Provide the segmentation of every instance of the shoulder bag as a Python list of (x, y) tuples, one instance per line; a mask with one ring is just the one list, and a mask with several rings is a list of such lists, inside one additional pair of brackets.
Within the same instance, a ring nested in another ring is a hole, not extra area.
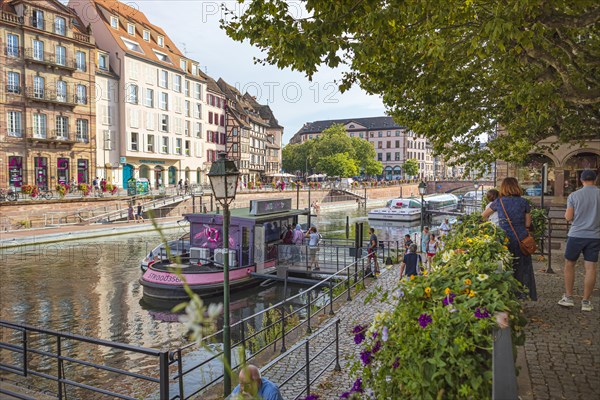
[(521, 252), (524, 256), (529, 256), (535, 253), (537, 249), (537, 245), (533, 236), (528, 232), (527, 237), (522, 240), (519, 238), (516, 232), (506, 211), (501, 198), (500, 197), (500, 202), (508, 222), (515, 236), (519, 241), (519, 245)]

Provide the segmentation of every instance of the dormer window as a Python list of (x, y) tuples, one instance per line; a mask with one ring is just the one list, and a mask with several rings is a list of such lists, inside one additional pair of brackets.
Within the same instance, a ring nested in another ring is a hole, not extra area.
[(155, 50), (153, 50), (157, 57), (160, 61), (172, 64), (172, 62), (168, 56), (167, 54), (162, 53)]
[(135, 36), (135, 25), (130, 23), (128, 23), (127, 26), (127, 31), (129, 35), (134, 36)]
[(118, 23), (118, 18), (114, 16), (111, 16), (111, 27), (115, 29), (118, 29), (119, 24)]
[(98, 57), (98, 65), (99, 69), (107, 71), (108, 69), (108, 56), (105, 54), (100, 54), (99, 52)]
[(164, 47), (164, 37), (159, 35), (157, 39), (157, 42), (160, 47)]
[(194, 63), (192, 66), (192, 75), (197, 75), (197, 67)]
[(150, 31), (146, 30), (144, 30), (143, 33), (143, 39), (148, 42), (150, 41)]
[(180, 61), (180, 68), (184, 71), (188, 70), (187, 69), (187, 65), (186, 60), (182, 59)]
[(134, 51), (139, 53), (144, 54), (143, 50), (141, 48), (138, 43), (130, 40), (124, 39), (126, 38), (121, 37), (122, 40), (126, 46), (129, 50)]

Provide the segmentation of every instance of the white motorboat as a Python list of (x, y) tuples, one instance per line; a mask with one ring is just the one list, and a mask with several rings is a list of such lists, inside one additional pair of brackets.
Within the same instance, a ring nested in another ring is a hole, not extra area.
[[(387, 201), (386, 207), (371, 210), (368, 214), (369, 219), (379, 220), (402, 221), (415, 221), (420, 219), (421, 211), (421, 202), (420, 198), (398, 198)], [(424, 198), (425, 208), (429, 210), (442, 211), (450, 211), (456, 209), (459, 200), (457, 196), (450, 194), (436, 194)]]

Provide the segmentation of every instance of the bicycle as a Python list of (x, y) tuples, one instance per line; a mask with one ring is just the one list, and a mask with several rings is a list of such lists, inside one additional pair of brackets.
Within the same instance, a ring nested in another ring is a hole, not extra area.
[(43, 189), (39, 189), (38, 198), (42, 198), (48, 200), (52, 199), (53, 197), (53, 193), (51, 190), (41, 188)]
[(3, 189), (0, 189), (0, 201), (17, 201), (18, 197), (17, 193), (11, 189), (7, 191)]

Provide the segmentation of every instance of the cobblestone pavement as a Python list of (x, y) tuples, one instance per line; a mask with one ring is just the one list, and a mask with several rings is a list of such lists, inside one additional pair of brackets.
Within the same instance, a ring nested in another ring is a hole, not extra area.
[[(526, 330), (526, 344), (518, 349), (517, 365), (521, 371), (518, 381), (520, 398), (524, 400), (570, 399), (600, 399), (600, 276), (592, 297), (594, 311), (587, 313), (580, 310), (584, 271), (582, 261), (578, 262), (576, 269), (575, 297), (576, 307), (567, 310), (557, 304), (563, 292), (563, 260), (561, 252), (554, 252), (552, 266), (555, 274), (545, 273), (547, 261), (534, 261), (539, 300), (535, 302), (528, 301), (524, 305), (525, 314), (528, 319)], [(350, 356), (358, 356), (360, 348), (354, 344), (351, 331), (355, 324), (369, 323), (376, 312), (382, 311), (384, 307), (376, 307), (372, 301), (365, 306), (364, 301), (367, 295), (380, 287), (384, 290), (393, 290), (398, 279), (398, 266), (386, 270), (376, 281), (371, 281), (367, 288), (353, 297), (353, 301), (342, 306), (336, 313), (336, 318), (340, 318), (340, 372), (335, 372), (332, 365), (311, 387), (311, 393), (318, 394), (321, 400), (337, 399), (342, 392), (349, 390), (354, 380), (349, 374)], [(289, 371), (301, 368), (304, 362), (304, 348), (300, 348), (295, 356), (281, 366), (281, 370), (269, 377), (276, 381), (290, 375)], [(288, 389), (283, 388), (284, 399), (296, 398), (304, 383), (304, 370)], [(311, 368), (311, 376), (334, 357), (335, 346), (331, 346)], [(332, 337), (322, 334), (311, 348), (311, 353), (321, 350)]]

